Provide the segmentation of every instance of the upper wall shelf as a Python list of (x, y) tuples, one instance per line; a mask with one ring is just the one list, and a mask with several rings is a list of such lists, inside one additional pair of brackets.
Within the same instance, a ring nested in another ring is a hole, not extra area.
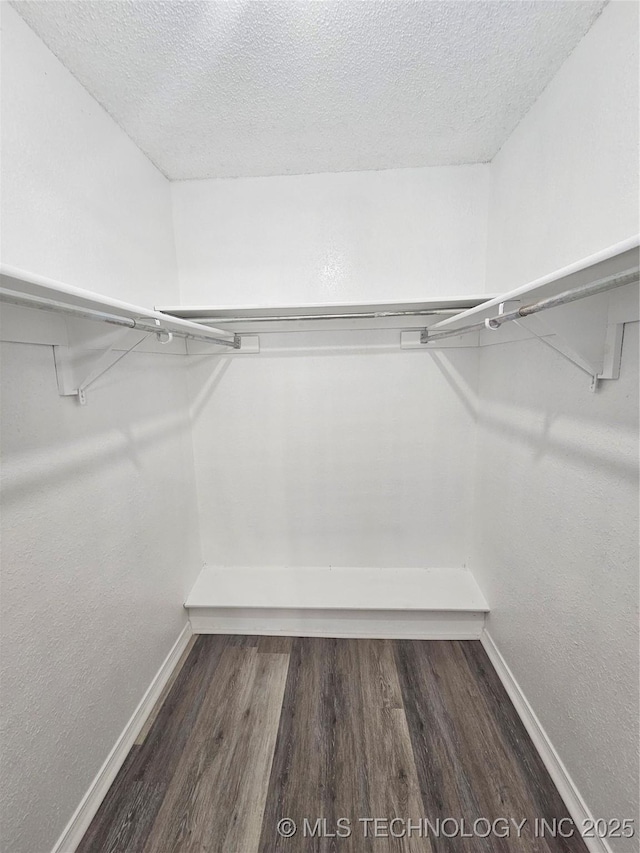
[[(579, 327), (577, 351), (585, 350), (588, 357), (580, 359), (575, 352), (568, 356), (583, 369), (595, 376), (601, 373), (606, 348), (607, 321), (603, 324), (594, 306), (610, 308), (609, 291), (637, 281), (639, 239), (635, 237), (558, 271), (500, 295), (493, 294), (435, 298), (418, 302), (344, 303), (277, 306), (255, 306), (221, 307), (209, 305), (189, 306), (164, 306), (157, 309), (165, 315), (231, 330), (238, 334), (365, 329), (399, 329), (403, 330), (402, 345), (410, 348), (434, 345), (446, 338), (456, 339), (473, 332), (478, 333), (498, 329), (510, 319), (523, 324), (534, 334), (542, 324), (536, 319), (519, 314), (520, 310), (536, 316), (545, 311), (544, 323), (553, 326), (567, 318), (566, 305), (573, 303), (569, 323)], [(579, 301), (586, 303), (579, 309), (574, 306)], [(558, 328), (552, 328), (548, 334), (558, 334)]]
[(83, 347), (73, 347), (68, 342), (53, 344), (54, 359), (59, 395), (76, 397), (80, 404), (85, 405), (87, 389), (131, 351), (148, 339), (156, 338), (161, 343), (170, 343), (174, 337), (201, 341), (236, 350), (241, 348), (241, 339), (231, 332), (220, 330), (163, 314), (156, 311), (67, 285), (3, 265), (0, 269), (0, 301), (11, 306), (44, 312), (115, 327), (115, 336), (103, 344), (97, 356), (93, 353), (88, 361)]
[(639, 255), (640, 237), (636, 236), (611, 247), (523, 286), (489, 298), (484, 302), (461, 312), (452, 317), (443, 319), (429, 328), (430, 333), (459, 330), (471, 324), (480, 323), (501, 313), (501, 305), (519, 305), (524, 306), (554, 297), (569, 290), (585, 287), (608, 278), (612, 279), (625, 273), (636, 274), (636, 282), (639, 265)]
[(133, 304), (59, 282), (3, 264), (0, 268), (0, 301), (7, 303), (95, 321), (169, 338), (178, 337), (208, 341), (239, 349), (239, 343), (234, 340), (230, 331), (213, 328), (164, 314), (158, 311)]
[[(504, 340), (504, 327), (513, 325), (561, 353), (591, 378), (594, 391), (600, 379), (618, 378), (624, 323), (639, 319), (638, 279), (640, 238), (635, 237), (543, 278), (499, 296), (485, 295), (435, 298), (419, 302), (347, 303), (273, 307), (246, 307), (174, 306), (151, 310), (5, 266), (0, 268), (0, 301), (121, 327), (120, 338), (107, 343), (101, 356), (78, 377), (70, 342), (53, 341), (60, 394), (75, 395), (84, 403), (84, 390), (128, 352), (155, 335), (161, 343), (170, 342), (174, 336), (214, 344), (213, 355), (222, 351), (260, 352), (258, 332), (274, 332), (370, 329), (400, 329), (401, 347), (427, 350), (445, 340), (450, 345), (462, 340), (469, 346)], [(131, 332), (143, 334), (132, 341)]]
[(621, 359), (624, 323), (639, 320), (639, 237), (634, 237), (575, 264), (425, 328), (419, 335), (403, 333), (403, 346), (422, 347), (438, 346), (444, 340), (451, 342), (475, 333), (481, 343), (501, 342), (501, 330), (513, 323), (559, 353), (591, 377), (591, 389), (596, 390), (601, 379), (618, 379)]
[(210, 323), (222, 328), (231, 328), (237, 333), (318, 331), (360, 329), (421, 329), (426, 325), (477, 307), (493, 297), (489, 294), (460, 297), (444, 297), (415, 302), (309, 304), (296, 306), (259, 307), (172, 306), (158, 308), (162, 313), (205, 324)]

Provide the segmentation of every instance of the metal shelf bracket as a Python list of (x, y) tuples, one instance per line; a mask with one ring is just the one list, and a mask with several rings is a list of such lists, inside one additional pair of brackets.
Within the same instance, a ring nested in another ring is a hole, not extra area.
[[(505, 325), (511, 322), (553, 349), (591, 377), (590, 389), (596, 392), (601, 381), (619, 378), (624, 328), (624, 323), (637, 321), (640, 316), (637, 260), (635, 265), (623, 271), (605, 276), (594, 281), (547, 296), (528, 304), (522, 304), (516, 293), (497, 304), (497, 314), (458, 327), (452, 326), (451, 321), (444, 321), (421, 331), (419, 341), (423, 345), (472, 333), (485, 335), (489, 332), (496, 333)], [(483, 346), (483, 336), (477, 342)]]
[[(115, 348), (127, 337), (131, 334), (131, 330), (127, 328), (119, 332), (112, 340), (108, 348), (102, 351), (87, 370), (87, 351), (66, 346), (58, 345), (53, 346), (58, 392), (61, 396), (75, 396), (81, 406), (87, 405), (87, 389), (92, 384), (148, 338), (152, 333), (145, 333), (127, 348), (121, 351), (114, 352)], [(168, 343), (173, 339), (170, 332), (164, 340), (159, 332), (157, 338), (163, 343)]]
[[(544, 344), (558, 353), (580, 370), (590, 377), (590, 391), (596, 393), (602, 380), (615, 380), (619, 378), (621, 362), (625, 320), (610, 313), (604, 316), (602, 312), (593, 314), (591, 330), (586, 323), (577, 323), (569, 317), (551, 316), (542, 318), (538, 316), (514, 321), (516, 325), (533, 335)], [(503, 305), (501, 303), (498, 314), (502, 313)], [(507, 306), (506, 311), (514, 309)]]

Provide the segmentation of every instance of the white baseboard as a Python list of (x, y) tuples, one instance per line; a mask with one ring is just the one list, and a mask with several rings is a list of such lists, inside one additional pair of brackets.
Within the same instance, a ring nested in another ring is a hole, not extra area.
[[(585, 821), (593, 821), (593, 816), (530, 704), (488, 631), (484, 629), (480, 638), (483, 646), (519, 716), (566, 806), (569, 813), (576, 827), (582, 826)], [(607, 839), (584, 837), (584, 842), (590, 853), (613, 853)]]
[(267, 635), (343, 638), (403, 639), (479, 639), (484, 625), (485, 612), (457, 612), (429, 611), (304, 609), (188, 607), (189, 616), (194, 633), (212, 634)]
[(115, 744), (53, 848), (52, 853), (73, 853), (83, 837), (135, 741), (147, 718), (153, 709), (189, 641), (192, 634), (191, 624), (187, 623), (169, 652)]

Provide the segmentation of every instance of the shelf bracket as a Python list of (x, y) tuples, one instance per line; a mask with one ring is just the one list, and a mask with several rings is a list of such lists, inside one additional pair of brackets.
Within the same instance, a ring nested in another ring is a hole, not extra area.
[[(515, 320), (514, 324), (529, 334), (533, 334), (537, 340), (552, 349), (582, 371), (591, 377), (591, 390), (595, 391), (597, 386), (596, 379), (597, 371), (595, 367), (567, 343), (565, 339), (557, 333), (552, 334), (545, 325), (544, 320), (537, 316), (523, 320)], [(521, 304), (520, 300), (515, 299), (501, 302), (498, 307), (498, 316), (517, 310)], [(544, 333), (535, 330), (537, 324), (544, 329)], [(487, 323), (487, 328), (491, 330), (491, 325)]]
[[(58, 393), (62, 396), (75, 396), (80, 404), (84, 406), (87, 402), (86, 392), (89, 386), (108, 371), (127, 355), (147, 339), (151, 333), (146, 333), (127, 348), (121, 351), (114, 352), (116, 346), (132, 333), (128, 328), (120, 331), (112, 340), (108, 348), (101, 352), (86, 373), (86, 351), (81, 359), (79, 351), (68, 346), (54, 345), (53, 350), (58, 389)], [(83, 366), (85, 370), (83, 378), (78, 381), (78, 376)], [(171, 341), (170, 336), (166, 342)]]
[(553, 336), (540, 334), (520, 321), (515, 320), (514, 323), (528, 333), (534, 335), (534, 337), (542, 343), (555, 351), (579, 369), (589, 375), (592, 379), (590, 389), (595, 392), (597, 384), (598, 375), (594, 372), (594, 368), (586, 363), (581, 357), (576, 354), (568, 347), (563, 343), (558, 343), (553, 340)]
[[(566, 323), (548, 323), (539, 317), (516, 320), (515, 324), (558, 353), (590, 377), (590, 390), (596, 393), (602, 380), (619, 379), (625, 320), (618, 317), (607, 316), (604, 327), (600, 326), (599, 336), (593, 328), (588, 346), (582, 345), (579, 336), (575, 334), (576, 325)], [(600, 342), (596, 353), (591, 345), (592, 339), (597, 337)], [(509, 303), (509, 307), (504, 309), (504, 303), (499, 306), (499, 314), (506, 310), (513, 310), (513, 303)]]
[[(594, 283), (588, 300), (576, 294), (576, 291), (568, 291), (533, 304), (521, 306), (521, 299), (506, 299), (498, 304), (497, 315), (457, 329), (437, 330), (432, 335), (429, 330), (401, 332), (401, 348), (419, 348), (448, 339), (454, 342), (459, 333), (479, 335), (475, 345), (482, 345), (490, 340), (484, 336), (496, 334), (510, 322), (552, 349), (590, 377), (590, 390), (596, 392), (602, 380), (619, 379), (625, 323), (637, 321), (640, 315), (639, 290), (631, 279), (638, 274), (627, 273), (617, 278), (611, 287), (608, 279)], [(555, 309), (547, 313), (546, 308)]]

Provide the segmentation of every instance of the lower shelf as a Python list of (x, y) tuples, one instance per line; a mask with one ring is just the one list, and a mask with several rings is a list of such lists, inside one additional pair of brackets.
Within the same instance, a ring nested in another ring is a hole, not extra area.
[(199, 576), (185, 603), (194, 632), (306, 636), (429, 639), (477, 639), (481, 634), (488, 605), (472, 574), (464, 569), (374, 568), (206, 567)]

